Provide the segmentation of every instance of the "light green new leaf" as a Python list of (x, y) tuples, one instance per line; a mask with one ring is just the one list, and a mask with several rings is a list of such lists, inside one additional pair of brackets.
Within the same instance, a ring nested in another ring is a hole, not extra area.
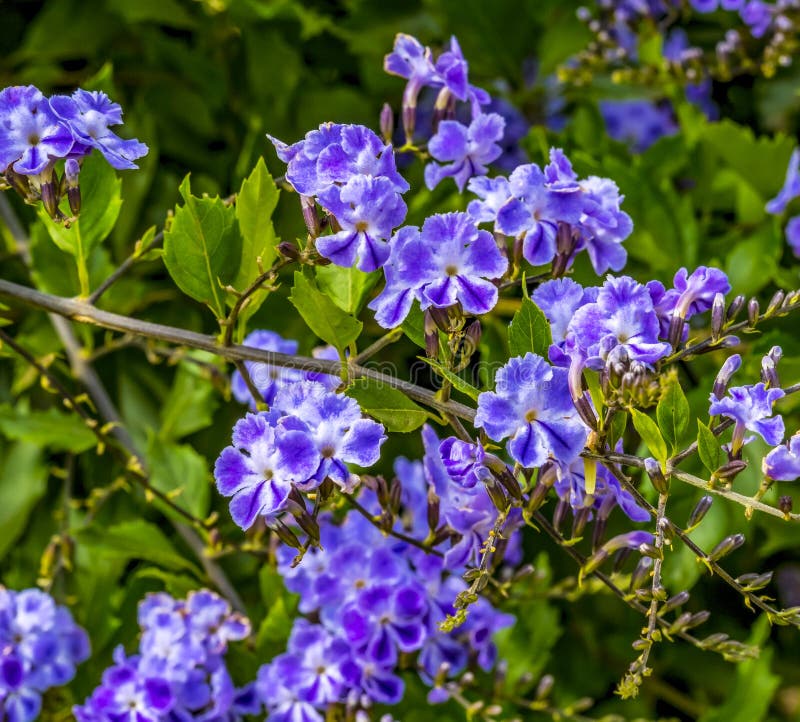
[(168, 271), (180, 289), (194, 299), (208, 305), (220, 319), (225, 316), (225, 293), (220, 284), (229, 284), (236, 276), (241, 258), (242, 242), (236, 227), (236, 213), (233, 207), (226, 206), (220, 198), (199, 198), (191, 195), (189, 176), (187, 175), (179, 188), (185, 203), (182, 207), (177, 207), (173, 221), (164, 238), (164, 261)]
[(294, 277), (294, 284), (289, 299), (298, 311), (311, 331), (321, 339), (341, 350), (357, 339), (363, 327), (361, 322), (335, 305), (328, 296), (319, 291), (300, 271), (296, 271)]
[(0, 470), (0, 523), (0, 559), (2, 559), (27, 526), (29, 515), (36, 504), (46, 491), (48, 472), (41, 446), (35, 443), (21, 442), (8, 448), (4, 461)]
[(354, 267), (350, 268), (341, 267), (334, 264), (326, 266), (317, 266), (315, 270), (316, 280), (320, 290), (330, 297), (337, 306), (348, 313), (355, 314), (359, 313), (362, 308), (367, 295), (382, 275), (379, 271), (365, 273)]
[[(250, 176), (244, 180), (236, 200), (235, 212), (242, 238), (240, 265), (232, 284), (236, 289), (241, 291), (248, 287), (259, 275), (258, 261), (260, 257), (262, 267), (268, 270), (277, 256), (276, 246), (277, 240), (272, 221), (272, 217), (278, 201), (280, 193), (266, 167), (263, 158), (260, 158)], [(253, 311), (251, 302), (249, 309)]]
[(678, 450), (678, 446), (689, 425), (690, 411), (688, 402), (677, 379), (673, 379), (663, 392), (657, 406), (656, 414), (659, 428), (664, 438), (671, 446), (673, 453)]
[(432, 359), (420, 355), (418, 358), (432, 367), (436, 372), (450, 383), (454, 388), (468, 396), (476, 402), (481, 391), (475, 387), (452, 371), (451, 371), (438, 362)]
[(114, 170), (99, 153), (92, 153), (82, 164), (80, 175), (80, 184), (82, 200), (81, 212), (77, 220), (68, 227), (51, 219), (42, 206), (38, 208), (39, 215), (54, 243), (62, 250), (70, 254), (85, 265), (93, 248), (107, 237), (112, 231), (120, 212), (122, 201), (120, 195), (121, 181)]
[(52, 408), (45, 411), (35, 411), (27, 412), (20, 408), (5, 404), (0, 406), (0, 432), (8, 438), (32, 443), (58, 451), (78, 453), (88, 450), (97, 444), (97, 438), (76, 415), (63, 414)]
[(176, 440), (209, 426), (212, 422), (217, 396), (212, 383), (201, 374), (196, 366), (186, 363), (179, 366), (169, 392), (161, 408), (161, 424), (158, 434), (159, 438), (166, 441)]
[(523, 356), (530, 351), (545, 358), (552, 341), (550, 325), (544, 314), (532, 300), (525, 298), (519, 310), (515, 313), (508, 330), (508, 337), (511, 356)]
[(151, 471), (151, 485), (156, 489), (168, 495), (174, 503), (198, 518), (204, 518), (208, 515), (210, 501), (211, 479), (207, 460), (191, 446), (162, 441), (153, 434), (148, 439), (147, 457)]
[(720, 441), (705, 424), (698, 419), (697, 421), (698, 433), (697, 439), (699, 456), (701, 461), (707, 470), (712, 473), (718, 469), (724, 461), (724, 455), (722, 450)]
[(427, 411), (406, 397), (400, 390), (372, 380), (363, 378), (357, 380), (346, 390), (346, 394), (358, 401), (363, 411), (385, 425), (387, 431), (404, 433), (412, 431), (423, 425), (429, 416)]
[(663, 465), (666, 461), (668, 457), (668, 453), (667, 446), (655, 422), (647, 415), (635, 409), (631, 409), (631, 414), (633, 422), (635, 428), (653, 456)]

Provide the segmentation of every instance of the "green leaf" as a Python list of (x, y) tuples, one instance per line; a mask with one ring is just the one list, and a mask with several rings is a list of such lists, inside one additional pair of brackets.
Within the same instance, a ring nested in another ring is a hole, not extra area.
[(297, 597), (287, 592), (280, 574), (272, 566), (264, 565), (259, 573), (259, 584), (263, 601), (267, 609), (267, 613), (259, 628), (257, 640), (257, 649), (262, 653), (277, 645), (284, 645), (288, 639), (292, 625), (292, 620), (297, 604)]
[(712, 473), (718, 469), (724, 460), (723, 452), (721, 448), (720, 440), (712, 433), (711, 429), (698, 419), (697, 421), (698, 431), (697, 441), (700, 460), (708, 471)]
[(280, 193), (266, 167), (263, 158), (260, 158), (250, 176), (244, 180), (237, 196), (235, 212), (242, 238), (241, 257), (238, 272), (231, 284), (240, 291), (248, 287), (259, 275), (258, 261), (260, 257), (262, 267), (268, 270), (277, 256), (277, 239), (272, 221), (272, 216), (277, 205)]
[(515, 313), (508, 330), (509, 345), (511, 356), (523, 356), (530, 351), (545, 358), (552, 341), (552, 337), (549, 323), (544, 314), (532, 300), (526, 298), (522, 300), (522, 304), (519, 310)]
[(330, 297), (338, 307), (348, 313), (358, 314), (362, 308), (368, 294), (382, 275), (380, 271), (365, 273), (354, 267), (350, 268), (341, 267), (334, 264), (324, 266), (317, 266), (315, 270), (316, 280), (320, 290)]
[(362, 378), (355, 381), (346, 391), (347, 395), (357, 400), (363, 411), (385, 425), (387, 431), (404, 433), (412, 431), (420, 427), (428, 419), (429, 415), (427, 411), (406, 397), (400, 390), (372, 380)]
[(113, 229), (120, 211), (122, 203), (120, 196), (121, 181), (114, 170), (99, 153), (93, 153), (85, 159), (81, 167), (80, 182), (82, 200), (80, 217), (68, 227), (51, 219), (41, 205), (37, 211), (55, 245), (85, 265), (93, 248), (107, 237)]
[(189, 571), (201, 579), (200, 570), (183, 554), (178, 552), (159, 527), (142, 519), (136, 519), (105, 527), (95, 525), (80, 529), (75, 534), (78, 543), (93, 547), (95, 554), (116, 559), (148, 561), (163, 568), (179, 571)]
[(421, 348), (425, 348), (424, 314), (415, 301), (406, 319), (402, 322), (401, 327), (404, 333), (413, 343)]
[(418, 358), (429, 365), (441, 376), (449, 382), (456, 389), (476, 401), (481, 391), (452, 371), (449, 370), (436, 360), (423, 356), (419, 356)]
[(147, 457), (151, 471), (150, 483), (156, 489), (168, 495), (173, 502), (197, 518), (203, 519), (209, 513), (211, 481), (207, 460), (192, 447), (164, 441), (151, 434), (148, 440)]
[(632, 420), (635, 428), (653, 456), (663, 465), (666, 461), (668, 457), (668, 453), (666, 444), (655, 422), (647, 415), (635, 409), (631, 409)]
[(343, 350), (359, 336), (363, 327), (361, 322), (332, 303), (330, 298), (318, 290), (300, 271), (296, 271), (294, 277), (294, 284), (289, 299), (298, 311), (311, 331), (321, 339), (339, 349)]
[(664, 391), (658, 403), (656, 414), (659, 428), (664, 438), (671, 446), (673, 453), (677, 452), (680, 443), (689, 425), (690, 411), (688, 402), (677, 379), (673, 378)]
[(191, 195), (189, 175), (187, 175), (179, 188), (185, 202), (183, 207), (176, 207), (175, 216), (169, 229), (165, 232), (164, 245), (164, 261), (168, 271), (179, 288), (190, 297), (209, 306), (220, 319), (225, 316), (225, 293), (221, 285), (229, 284), (235, 277), (239, 269), (242, 247), (241, 239), (236, 229), (236, 212), (233, 207), (226, 206), (220, 198), (199, 198)]
[(213, 419), (213, 412), (216, 407), (216, 393), (210, 381), (202, 375), (197, 366), (185, 363), (179, 366), (171, 387), (161, 409), (161, 424), (158, 434), (159, 438), (165, 441), (173, 441), (193, 433), (210, 425)]
[(97, 444), (97, 439), (78, 416), (71, 414), (63, 414), (52, 408), (45, 411), (25, 412), (22, 408), (0, 405), (0, 430), (7, 438), (29, 442), (58, 451), (78, 453), (88, 450)]
[(0, 470), (0, 531), (0, 559), (2, 559), (25, 529), (31, 512), (36, 504), (46, 491), (48, 472), (41, 447), (34, 443), (20, 442), (8, 448), (6, 455)]

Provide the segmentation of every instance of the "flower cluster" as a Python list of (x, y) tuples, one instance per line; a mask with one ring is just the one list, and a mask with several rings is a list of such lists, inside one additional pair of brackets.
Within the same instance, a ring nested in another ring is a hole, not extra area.
[(550, 149), (550, 163), (542, 169), (534, 163), (518, 166), (508, 178), (500, 177), (491, 179), (477, 178), (470, 182), (469, 189), (481, 199), (469, 204), (468, 211), (477, 224), (493, 222), (494, 232), (513, 237), (523, 257), (535, 267), (555, 261), (559, 272), (568, 268), (577, 253), (583, 250), (587, 252), (596, 273), (601, 274), (609, 269), (620, 270), (625, 264), (628, 255), (621, 244), (632, 232), (632, 220), (620, 207), (623, 198), (612, 180), (595, 176), (580, 180), (561, 149)]
[(385, 328), (392, 328), (400, 324), (407, 316), (415, 298), (423, 310), (430, 308), (451, 308), (457, 305), (466, 313), (476, 315), (487, 313), (496, 305), (499, 291), (491, 279), (498, 279), (506, 273), (508, 262), (489, 232), (477, 229), (469, 216), (464, 213), (435, 214), (426, 219), (421, 230), (412, 226), (403, 227), (393, 240), (392, 255), (385, 269), (387, 281), (384, 291), (368, 305), (376, 312), (376, 321)]
[(0, 718), (13, 722), (31, 722), (40, 716), (42, 694), (52, 687), (64, 685), (73, 679), (77, 665), (89, 658), (89, 640), (83, 629), (76, 625), (69, 611), (64, 607), (58, 606), (48, 594), (35, 589), (15, 591), (0, 587)]
[(385, 263), (389, 254), (388, 240), (394, 228), (402, 224), (407, 210), (401, 194), (409, 190), (409, 185), (397, 172), (392, 146), (383, 142), (372, 130), (363, 126), (327, 123), (306, 134), (304, 139), (290, 146), (270, 136), (280, 159), (287, 163), (286, 179), (304, 199), (304, 211), (309, 229), (316, 236), (319, 230), (314, 203), (314, 199), (329, 213), (335, 225), (335, 233), (315, 239), (318, 252), (338, 265), (349, 267), (356, 265), (361, 271), (373, 271)]
[[(469, 665), (488, 671), (495, 663), (497, 652), (491, 638), (494, 632), (513, 623), (513, 618), (494, 609), (485, 598), (472, 605), (464, 623), (451, 633), (440, 632), (438, 625), (455, 612), (452, 600), (467, 587), (461, 579), (449, 573), (447, 561), (382, 533), (353, 510), (337, 525), (327, 514), (321, 520), (321, 547), (308, 551), (302, 565), (293, 568), (294, 551), (283, 546), (279, 553), (279, 569), (289, 589), (300, 596), (299, 611), (316, 619), (314, 624), (301, 617), (295, 622), (286, 651), (261, 668), (256, 686), (272, 720), (299, 720), (321, 722), (329, 705), (340, 704), (353, 711), (375, 704), (395, 704), (403, 697), (404, 683), (398, 673), (401, 655), (416, 655), (421, 678), (431, 686), (462, 673)], [(444, 470), (438, 452), (439, 440), (428, 426), (425, 430), (426, 458), (424, 463), (398, 459), (395, 468), (398, 478), (393, 482), (400, 490), (398, 516), (393, 525), (399, 530), (422, 531), (427, 527), (429, 496), (442, 480), (434, 477)], [(365, 489), (360, 501), (370, 510), (378, 510), (376, 494)], [(430, 702), (442, 701), (448, 697), (442, 688), (431, 690)], [(443, 515), (450, 514), (446, 500), (441, 500)], [(464, 504), (460, 514), (476, 513)]]
[[(782, 214), (790, 203), (800, 196), (800, 148), (796, 148), (792, 154), (787, 169), (784, 184), (777, 195), (767, 203), (766, 208), (767, 212), (776, 215)], [(790, 218), (787, 223), (785, 231), (787, 240), (795, 256), (800, 258), (800, 214)]]
[[(319, 382), (333, 392), (340, 384), (340, 379), (332, 375), (291, 369), (253, 361), (244, 361), (245, 368), (253, 384), (267, 405), (272, 405), (279, 390), (285, 386), (303, 380), (310, 380)], [(246, 336), (243, 342), (245, 346), (261, 350), (291, 355), (298, 353), (298, 342), (292, 339), (285, 339), (275, 332), (267, 330), (255, 330)], [(235, 399), (241, 403), (249, 405), (255, 411), (256, 402), (242, 374), (236, 369), (231, 378), (231, 391)], [(333, 346), (316, 347), (312, 352), (315, 358), (330, 360), (339, 360), (338, 352)]]
[(644, 99), (630, 99), (628, 100), (606, 100), (600, 102), (600, 109), (609, 137), (629, 145), (634, 152), (643, 152), (660, 138), (676, 134), (679, 129), (670, 106), (664, 103), (658, 103)]
[(317, 381), (300, 380), (278, 388), (269, 412), (249, 413), (234, 426), (232, 444), (223, 450), (216, 462), (214, 472), (218, 490), (225, 496), (231, 496), (230, 509), (234, 521), (244, 529), (250, 528), (258, 516), (265, 516), (269, 521), (286, 509), (289, 496), (293, 489), (304, 491), (315, 489), (327, 478), (344, 490), (353, 490), (359, 478), (347, 468), (349, 462), (366, 468), (378, 460), (382, 443), (386, 440), (383, 426), (371, 420), (362, 418), (360, 407), (354, 399), (333, 392)]
[(47, 98), (34, 86), (9, 86), (0, 92), (0, 176), (27, 200), (41, 199), (48, 213), (55, 218), (60, 218), (61, 183), (55, 169), (56, 161), (65, 160), (64, 177), (70, 209), (74, 215), (80, 211), (79, 173), (82, 160), (96, 148), (115, 169), (132, 169), (137, 167), (134, 161), (148, 153), (148, 147), (136, 140), (123, 140), (109, 128), (122, 123), (122, 109), (103, 92), (78, 89), (70, 96), (58, 95)]
[(178, 720), (203, 720), (207, 722), (235, 722), (247, 714), (257, 714), (261, 708), (252, 684), (240, 689), (236, 689), (225, 664), (225, 656), (229, 642), (246, 638), (250, 632), (249, 621), (230, 610), (228, 603), (209, 590), (190, 592), (186, 600), (177, 600), (165, 593), (151, 594), (140, 603), (138, 617), (141, 633), (138, 654), (129, 657), (121, 646), (114, 651), (114, 664), (104, 672), (102, 683), (82, 705), (74, 708), (77, 722), (118, 722), (125, 720), (156, 722)]

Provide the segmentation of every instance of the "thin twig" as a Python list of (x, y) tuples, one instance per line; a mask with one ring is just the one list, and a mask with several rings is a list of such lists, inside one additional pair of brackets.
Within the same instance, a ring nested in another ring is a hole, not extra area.
[(95, 305), (105, 292), (123, 276), (145, 255), (161, 245), (164, 239), (164, 231), (159, 231), (144, 248), (137, 249), (130, 255), (88, 296), (87, 301), (90, 304)]

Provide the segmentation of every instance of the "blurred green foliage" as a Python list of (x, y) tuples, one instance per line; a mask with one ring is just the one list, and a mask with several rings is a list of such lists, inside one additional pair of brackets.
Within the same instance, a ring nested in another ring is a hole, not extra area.
[[(291, 240), (304, 233), (296, 196), (275, 191), (265, 169), (278, 178), (283, 170), (264, 134), (292, 142), (324, 120), (375, 125), (384, 101), (398, 108), (402, 82), (382, 73), (382, 59), (398, 31), (416, 34), (425, 44), (442, 45), (452, 33), (460, 39), (475, 82), (512, 101), (533, 125), (524, 143), (532, 161), (541, 162), (550, 143), (564, 147), (580, 174), (608, 175), (619, 183), (635, 225), (627, 271), (639, 279), (668, 281), (679, 266), (718, 265), (729, 273), (735, 292), (769, 297), (777, 287), (797, 288), (799, 275), (776, 219), (764, 213), (764, 204), (780, 187), (798, 126), (798, 66), (769, 81), (741, 78), (714, 90), (726, 121), (710, 123), (686, 101), (675, 100), (682, 131), (636, 156), (607, 137), (595, 103), (599, 97), (650, 94), (680, 99), (678, 88), (619, 88), (601, 77), (593, 87), (563, 90), (569, 123), (559, 134), (545, 129), (545, 79), (586, 43), (588, 35), (576, 18), (577, 3), (558, 0), (425, 0), (393, 3), (361, 0), (53, 0), (0, 3), (0, 87), (31, 82), (47, 92), (83, 87), (103, 89), (125, 108), (126, 131), (152, 148), (140, 171), (122, 174), (121, 190), (107, 182), (85, 192), (85, 206), (99, 213), (79, 250), (74, 235), (21, 206), (17, 209), (30, 226), (33, 282), (40, 289), (67, 297), (97, 286), (134, 248), (135, 242), (175, 212), (163, 260), (157, 252), (103, 296), (102, 308), (213, 334), (216, 322), (200, 300), (223, 312), (226, 300), (211, 278), (173, 283), (190, 265), (182, 228), (195, 205), (219, 216), (213, 247), (247, 260), (228, 280), (240, 289), (253, 279), (253, 259), (273, 247), (253, 245), (263, 233), (247, 204), (278, 206), (273, 217), (277, 237)], [(111, 493), (87, 525), (85, 509), (69, 504), (64, 482), (77, 500), (113, 484), (120, 474), (80, 421), (64, 412), (31, 370), (8, 355), (0, 361), (0, 579), (11, 588), (35, 585), (43, 551), (65, 523), (76, 526), (74, 567), (57, 576), (55, 590), (90, 630), (95, 653), (69, 689), (79, 701), (94, 687), (116, 643), (132, 643), (136, 604), (145, 591), (163, 588), (178, 595), (208, 581), (187, 547), (164, 519), (173, 512), (137, 492)], [(691, 610), (712, 609), (708, 630), (765, 643), (761, 658), (736, 667), (682, 643), (657, 645), (653, 673), (636, 700), (622, 703), (612, 692), (631, 659), (642, 619), (604, 590), (588, 588), (571, 603), (553, 597), (553, 585), (576, 572), (573, 562), (542, 535), (528, 535), (527, 550), (537, 572), (516, 587), (505, 608), (518, 615), (517, 627), (503, 634), (501, 650), (508, 663), (508, 683), (528, 694), (544, 671), (556, 677), (555, 698), (561, 705), (587, 695), (598, 700), (591, 716), (616, 713), (627, 719), (659, 717), (734, 722), (800, 719), (800, 647), (796, 630), (769, 627), (677, 543), (664, 564), (668, 590), (692, 590)], [(104, 334), (76, 326), (138, 447), (146, 451), (154, 485), (196, 516), (219, 511), (222, 536), (233, 543), (241, 537), (211, 484), (209, 469), (242, 409), (225, 398), (224, 365), (199, 353), (191, 364), (152, 356), (152, 350), (134, 343), (108, 354)], [(375, 281), (328, 269), (285, 279), (248, 323), (298, 339), (305, 354), (322, 340), (344, 347), (361, 332), (360, 348), (381, 334), (368, 313), (355, 320)], [(796, 530), (718, 500), (692, 538), (706, 549), (730, 533), (744, 531), (749, 542), (725, 563), (733, 574), (774, 569), (788, 581), (777, 589), (782, 605), (800, 604), (800, 562)], [(243, 681), (285, 642), (295, 604), (272, 568), (255, 557), (237, 553), (219, 560), (245, 599), (257, 633), (255, 645), (237, 652), (234, 669)], [(760, 356), (776, 343), (785, 348), (781, 374), (789, 382), (800, 380), (800, 341), (792, 318), (770, 324), (763, 334), (745, 335), (741, 377), (756, 378)], [(676, 437), (707, 417), (707, 393), (723, 355), (715, 353), (684, 370), (688, 417), (682, 403)], [(29, 314), (15, 330), (17, 341), (68, 377), (64, 356), (44, 314)], [(458, 708), (428, 709), (422, 687), (408, 674), (409, 695), (395, 715), (402, 720), (463, 720)], [(462, 208), (464, 200), (443, 187), (415, 195), (408, 221), (417, 222), (435, 208)], [(509, 312), (484, 327), (482, 358), (507, 359)], [(404, 369), (419, 355), (420, 330), (411, 316), (403, 339), (385, 357)], [(533, 306), (525, 327), (511, 327), (512, 349), (544, 345)], [(383, 450), (383, 473), (397, 454), (419, 455), (420, 445), (414, 434), (394, 435)], [(702, 494), (694, 488), (675, 487), (669, 515), (682, 524)], [(417, 428), (425, 413), (412, 404), (402, 415), (381, 409), (400, 432)], [(737, 491), (753, 494), (761, 480), (757, 460), (737, 480)], [(31, 279), (15, 257), (2, 258), (3, 277), (29, 284)], [(191, 194), (226, 197), (242, 188), (236, 210), (219, 199), (190, 197), (187, 173), (191, 173)], [(375, 394), (365, 382), (351, 391), (367, 409)], [(791, 431), (798, 427), (797, 401), (782, 404)], [(65, 701), (51, 700), (46, 719), (65, 719)], [(596, 283), (585, 258), (576, 265), (575, 279)], [(229, 231), (236, 222), (244, 235), (242, 248), (233, 248)], [(87, 257), (87, 277), (80, 280), (71, 256)], [(412, 167), (408, 177), (420, 187), (421, 168)], [(652, 502), (656, 494), (645, 480), (641, 486)], [(467, 402), (469, 387), (453, 394)]]

